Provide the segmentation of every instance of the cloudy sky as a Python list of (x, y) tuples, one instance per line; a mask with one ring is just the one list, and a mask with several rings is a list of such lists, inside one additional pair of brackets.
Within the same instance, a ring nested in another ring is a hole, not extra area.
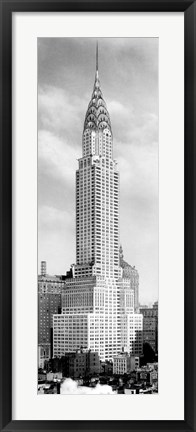
[[(120, 174), (120, 241), (123, 247), (125, 260), (138, 269), (140, 277), (140, 302), (150, 303), (158, 299), (158, 39), (148, 38), (100, 38), (99, 43), (99, 73), (102, 91), (111, 119), (113, 134), (114, 157), (118, 162)], [(82, 155), (82, 135), (84, 119), (93, 88), (95, 72), (95, 54), (96, 40), (92, 38), (38, 38), (38, 264), (40, 269), (40, 260), (46, 260), (48, 274), (64, 274), (75, 261), (75, 172), (78, 166), (77, 159)]]

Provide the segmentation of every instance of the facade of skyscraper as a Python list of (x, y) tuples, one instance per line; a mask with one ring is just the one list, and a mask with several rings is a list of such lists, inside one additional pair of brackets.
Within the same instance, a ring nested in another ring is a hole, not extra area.
[(120, 245), (119, 253), (120, 261), (120, 266), (122, 267), (123, 271), (122, 275), (124, 279), (125, 278), (129, 279), (130, 283), (130, 288), (133, 289), (134, 293), (134, 308), (135, 312), (138, 312), (139, 308), (139, 274), (135, 266), (132, 266), (125, 261), (124, 258), (123, 252), (122, 245)]
[(155, 302), (151, 308), (143, 306), (140, 306), (140, 313), (142, 313), (143, 317), (143, 343), (147, 343), (151, 346), (155, 353), (158, 353), (158, 302)]
[(110, 360), (125, 348), (128, 353), (141, 354), (143, 339), (142, 335), (143, 325), (143, 315), (134, 313), (134, 292), (128, 279), (124, 279), (122, 269), (119, 263), (119, 175), (117, 163), (113, 158), (113, 138), (110, 118), (101, 90), (98, 69), (98, 51), (97, 54), (95, 81), (92, 95), (85, 117), (82, 144), (82, 157), (78, 160), (79, 165), (76, 174), (76, 264), (72, 266), (71, 277), (65, 279), (65, 289), (62, 295), (62, 314), (54, 315), (54, 321), (53, 356), (62, 357), (67, 352), (71, 352), (82, 347), (98, 353), (101, 360)]
[[(64, 285), (64, 281), (60, 278), (55, 276), (44, 276), (41, 274), (38, 278), (38, 365), (40, 368), (44, 368), (44, 362), (52, 357), (53, 337), (53, 315), (61, 312), (62, 300), (62, 290)], [(42, 271), (42, 264), (41, 269)]]

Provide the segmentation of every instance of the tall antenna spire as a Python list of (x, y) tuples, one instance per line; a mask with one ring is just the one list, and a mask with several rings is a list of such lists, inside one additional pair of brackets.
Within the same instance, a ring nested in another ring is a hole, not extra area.
[(98, 72), (98, 40), (96, 43), (96, 72)]
[(98, 79), (98, 40), (96, 43), (96, 72), (95, 77), (97, 81)]

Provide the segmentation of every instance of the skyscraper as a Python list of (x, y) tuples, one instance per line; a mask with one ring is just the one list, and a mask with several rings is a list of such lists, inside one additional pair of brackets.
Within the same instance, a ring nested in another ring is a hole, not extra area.
[(53, 339), (53, 315), (61, 312), (61, 298), (64, 282), (60, 277), (54, 276), (46, 275), (46, 262), (42, 260), (41, 265), (41, 275), (38, 276), (38, 367), (43, 368), (45, 361), (50, 359), (52, 355)]
[(113, 141), (110, 118), (101, 90), (98, 72), (98, 52), (97, 55), (95, 82), (92, 95), (87, 111), (84, 123), (82, 151), (82, 157), (79, 161), (79, 168), (76, 174), (76, 265), (76, 275), (83, 269), (83, 265), (91, 266), (94, 275), (103, 275), (110, 279), (119, 277), (119, 213), (119, 175), (116, 162), (113, 159)]
[(155, 353), (158, 353), (158, 301), (153, 304), (151, 308), (150, 307), (140, 306), (140, 308), (139, 309), (143, 316), (143, 343), (147, 343), (151, 346)]
[(65, 290), (62, 296), (62, 315), (54, 315), (54, 356), (59, 356), (82, 347), (98, 352), (102, 360), (111, 359), (121, 351), (123, 346), (129, 352), (138, 354), (142, 352), (142, 315), (134, 313), (134, 292), (130, 287), (130, 280), (122, 278), (122, 269), (119, 263), (119, 176), (117, 163), (113, 158), (113, 138), (110, 118), (101, 89), (98, 70), (98, 46), (96, 52), (96, 67), (95, 80), (92, 94), (85, 117), (82, 141), (82, 157), (78, 160), (79, 165), (76, 175), (76, 264), (72, 266), (72, 277), (65, 280)]
[(120, 245), (119, 254), (120, 261), (120, 265), (122, 268), (123, 273), (122, 274), (123, 278), (125, 278), (129, 279), (130, 283), (130, 288), (133, 289), (134, 293), (134, 308), (135, 312), (138, 312), (139, 308), (139, 275), (137, 269), (136, 270), (135, 266), (132, 266), (125, 261), (124, 258), (123, 252), (122, 245)]

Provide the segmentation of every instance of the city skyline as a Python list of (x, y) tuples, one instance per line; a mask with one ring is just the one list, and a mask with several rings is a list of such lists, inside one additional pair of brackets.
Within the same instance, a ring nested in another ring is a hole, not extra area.
[[(120, 242), (123, 247), (125, 259), (139, 271), (140, 279), (140, 299), (144, 302), (152, 302), (158, 298), (158, 145), (157, 138), (158, 130), (157, 121), (158, 97), (156, 93), (158, 84), (157, 74), (158, 44), (157, 40), (119, 39), (101, 39), (99, 43), (100, 49), (100, 65), (99, 70), (103, 90), (112, 124), (115, 158), (118, 162), (120, 174), (120, 194), (121, 198), (120, 213)], [(38, 93), (39, 101), (38, 180), (39, 202), (39, 260), (47, 260), (49, 273), (59, 274), (67, 271), (71, 263), (75, 261), (75, 217), (75, 178), (74, 173), (77, 163), (76, 159), (81, 153), (81, 144), (82, 124), (89, 95), (89, 87), (92, 88), (92, 73), (95, 69), (95, 40), (77, 39), (61, 40), (41, 39), (39, 43), (39, 64)], [(119, 90), (119, 69), (114, 67), (115, 62), (123, 67), (123, 73), (127, 75), (127, 64), (131, 68), (131, 79), (122, 83)], [(132, 101), (126, 100), (125, 93), (119, 94), (123, 84), (127, 91), (127, 96), (131, 91)], [(133, 74), (138, 70), (143, 81), (140, 87), (138, 77)], [(76, 60), (78, 65), (77, 73), (73, 73)], [(142, 78), (141, 63), (145, 66)], [(143, 94), (139, 105), (139, 96), (143, 89)], [(118, 90), (114, 89), (114, 83), (118, 84)], [(109, 58), (106, 63), (108, 45)], [(64, 70), (66, 79), (61, 78)], [(79, 47), (83, 54), (78, 55)], [(147, 63), (147, 52), (150, 58)], [(47, 54), (50, 46), (50, 55)], [(148, 82), (148, 88), (144, 88)], [(116, 99), (112, 97), (112, 91)], [(127, 146), (129, 140), (131, 145)]]
[(113, 136), (110, 117), (102, 90), (98, 67), (98, 44), (96, 44), (96, 54), (95, 75), (93, 89), (86, 111), (82, 136), (82, 156), (78, 160), (75, 191), (76, 195), (76, 262), (66, 276), (64, 290), (62, 294), (62, 306), (61, 313), (53, 314), (53, 356), (58, 358), (82, 348), (98, 354), (100, 361), (112, 361), (123, 350), (136, 356), (143, 355), (143, 316), (134, 306), (134, 289), (131, 278), (124, 278), (119, 258), (119, 204), (120, 196), (118, 164), (113, 155)]

